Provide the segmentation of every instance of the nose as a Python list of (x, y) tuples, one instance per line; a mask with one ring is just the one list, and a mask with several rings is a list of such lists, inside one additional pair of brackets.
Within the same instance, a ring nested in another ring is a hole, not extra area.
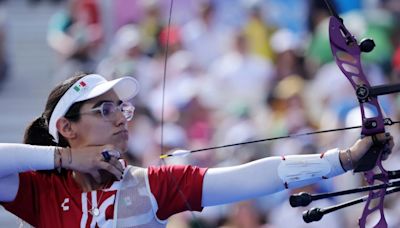
[(115, 113), (115, 117), (116, 125), (119, 126), (122, 124), (127, 124), (127, 122), (126, 118), (122, 112), (121, 110), (117, 109)]

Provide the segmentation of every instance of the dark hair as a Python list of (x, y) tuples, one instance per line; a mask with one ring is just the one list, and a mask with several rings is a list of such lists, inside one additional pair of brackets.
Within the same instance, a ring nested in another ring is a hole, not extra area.
[[(61, 98), (72, 85), (87, 74), (81, 73), (68, 79), (56, 86), (51, 92), (48, 97), (44, 112), (41, 116), (35, 120), (26, 128), (24, 136), (24, 143), (34, 145), (40, 145), (47, 146), (49, 145), (65, 147), (69, 146), (69, 144), (65, 138), (59, 134), (59, 140), (58, 144), (53, 141), (53, 137), (48, 131), (48, 123), (57, 103), (58, 103)], [(74, 122), (79, 121), (81, 115), (71, 115), (78, 113), (84, 102), (84, 101), (73, 104), (69, 109), (66, 114), (66, 118)]]

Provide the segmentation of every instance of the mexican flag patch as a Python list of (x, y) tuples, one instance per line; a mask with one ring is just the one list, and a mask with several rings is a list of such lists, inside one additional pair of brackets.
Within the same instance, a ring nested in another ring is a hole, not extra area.
[(78, 85), (74, 86), (74, 90), (78, 92), (86, 86), (86, 83), (83, 81), (81, 81)]

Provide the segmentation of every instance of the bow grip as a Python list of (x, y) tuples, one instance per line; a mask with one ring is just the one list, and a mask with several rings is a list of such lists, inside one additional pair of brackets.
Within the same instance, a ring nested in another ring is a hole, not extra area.
[(354, 172), (365, 172), (373, 169), (374, 168), (381, 153), (385, 144), (381, 143), (375, 142), (364, 155), (355, 165)]

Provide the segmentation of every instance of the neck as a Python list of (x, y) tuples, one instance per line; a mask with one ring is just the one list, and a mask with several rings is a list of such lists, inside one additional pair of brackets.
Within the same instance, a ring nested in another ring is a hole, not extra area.
[(74, 179), (78, 184), (84, 192), (88, 192), (92, 191), (106, 188), (109, 184), (116, 180), (110, 173), (105, 171), (101, 171), (99, 172), (101, 176), (101, 180), (100, 182), (96, 182), (94, 178), (89, 174), (73, 171), (73, 177)]

